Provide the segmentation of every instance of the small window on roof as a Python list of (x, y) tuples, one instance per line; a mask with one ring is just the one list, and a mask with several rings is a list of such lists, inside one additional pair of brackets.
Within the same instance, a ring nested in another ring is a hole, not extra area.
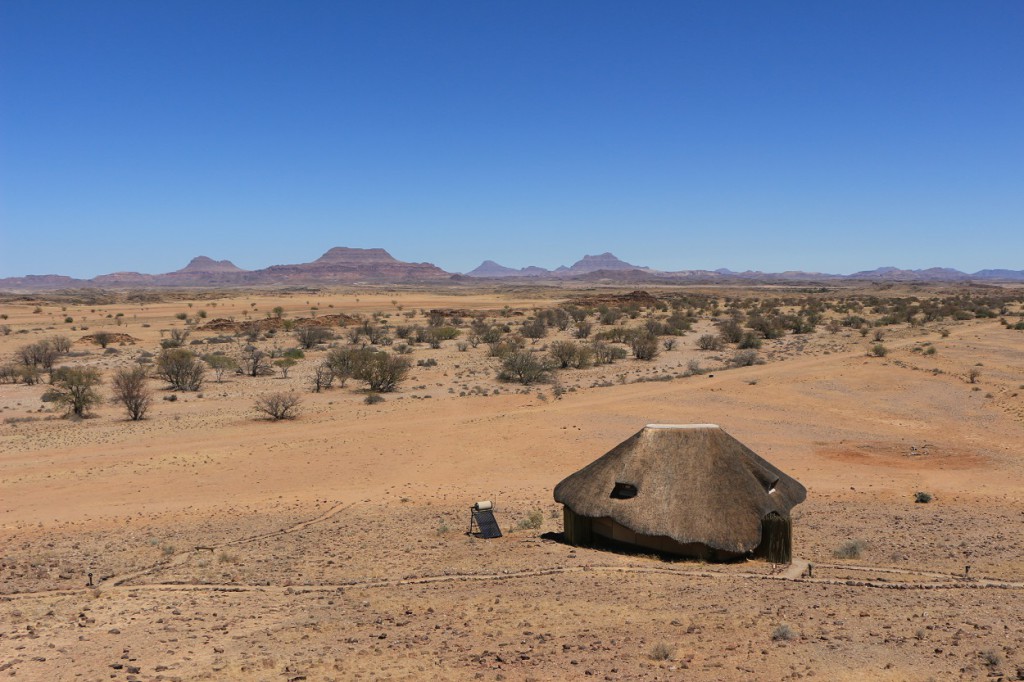
[(616, 499), (631, 499), (637, 495), (637, 487), (633, 484), (620, 482), (616, 482), (614, 487), (610, 495), (611, 498)]

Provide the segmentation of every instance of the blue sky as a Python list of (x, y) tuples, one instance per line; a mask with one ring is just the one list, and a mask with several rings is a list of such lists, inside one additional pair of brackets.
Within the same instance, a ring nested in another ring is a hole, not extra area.
[(451, 271), (467, 271), (486, 258), (511, 266), (569, 264), (584, 254), (611, 251), (629, 262), (664, 269), (716, 268), (848, 272), (881, 266), (1024, 269), (1024, 2), (1006, 1), (694, 2), (512, 1), (190, 2), (0, 0), (0, 276), (57, 273), (86, 277), (119, 270), (170, 272), (200, 253), (248, 268), (312, 260), (332, 246), (383, 247), (402, 260), (429, 261)]

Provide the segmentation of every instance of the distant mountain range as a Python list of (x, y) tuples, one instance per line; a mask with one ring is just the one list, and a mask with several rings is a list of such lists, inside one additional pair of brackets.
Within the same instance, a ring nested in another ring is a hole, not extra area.
[(660, 271), (628, 263), (607, 252), (597, 255), (586, 255), (571, 266), (562, 266), (553, 270), (532, 266), (516, 269), (487, 260), (465, 275), (450, 273), (430, 263), (413, 263), (397, 260), (385, 250), (334, 247), (312, 262), (287, 265), (274, 265), (258, 270), (243, 270), (228, 260), (217, 261), (205, 256), (197, 256), (181, 269), (161, 274), (118, 272), (87, 279), (78, 279), (60, 275), (32, 275), (0, 279), (0, 290), (46, 290), (89, 287), (106, 288), (294, 285), (318, 285), (368, 283), (426, 283), (516, 279), (530, 281), (559, 280), (600, 281), (631, 283), (716, 283), (734, 281), (789, 282), (819, 282), (835, 280), (857, 280), (891, 282), (950, 282), (983, 281), (1024, 282), (1024, 270), (990, 269), (967, 273), (948, 268), (909, 270), (887, 267), (845, 275), (797, 271), (770, 273), (755, 271), (736, 272), (728, 269), (706, 270)]

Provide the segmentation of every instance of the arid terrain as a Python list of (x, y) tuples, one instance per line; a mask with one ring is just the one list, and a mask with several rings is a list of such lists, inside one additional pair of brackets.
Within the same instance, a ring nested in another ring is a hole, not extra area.
[[(1024, 679), (1024, 327), (1024, 287), (907, 284), (837, 287), (664, 287), (645, 290), (491, 284), (461, 289), (419, 287), (137, 292), (79, 291), (0, 296), (0, 466), (0, 675), (23, 680), (346, 680), (350, 679), (871, 680)], [(567, 546), (561, 541), (562, 515), (551, 494), (556, 483), (650, 423), (715, 423), (807, 486), (807, 501), (794, 509), (794, 565), (786, 567), (757, 562), (714, 564)], [(156, 375), (147, 380), (153, 399), (144, 419), (133, 422), (112, 398), (110, 379), (118, 369), (142, 366), (153, 374), (162, 354), (176, 346), (206, 357), (265, 353), (268, 375), (206, 372), (198, 391), (173, 391)], [(356, 374), (313, 393), (312, 377), (325, 360), (359, 348), (408, 360), (411, 369), (394, 390), (371, 394)], [(101, 401), (77, 419), (53, 398), (48, 368), (24, 359), (23, 349), (57, 338), (71, 342), (49, 364), (97, 369)], [(505, 537), (488, 541), (466, 535), (472, 503), (492, 499)], [(253, 409), (255, 400), (281, 391), (300, 397), (296, 419), (270, 420)], [(499, 376), (511, 357), (535, 359), (543, 376), (527, 383)], [(300, 352), (299, 329), (329, 331)], [(574, 351), (564, 369), (551, 359), (556, 347)], [(647, 339), (656, 357), (633, 357)], [(614, 362), (594, 365), (595, 345)]]

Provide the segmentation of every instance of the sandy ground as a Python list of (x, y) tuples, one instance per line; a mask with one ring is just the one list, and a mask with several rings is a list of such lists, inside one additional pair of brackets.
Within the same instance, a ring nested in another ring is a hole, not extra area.
[[(558, 373), (559, 398), (550, 383), (526, 388), (494, 379), (499, 363), (480, 348), (416, 346), (412, 360), (437, 359), (436, 367), (420, 367), (382, 404), (365, 406), (358, 382), (313, 395), (306, 384), (323, 350), (312, 351), (285, 377), (227, 377), (168, 403), (161, 382), (149, 419), (132, 424), (110, 403), (82, 422), (64, 419), (40, 398), (46, 386), (0, 385), (0, 674), (28, 680), (359, 679), (879, 679), (883, 680), (1024, 679), (1024, 336), (988, 319), (885, 328), (886, 358), (866, 357), (869, 340), (848, 330), (765, 341), (763, 365), (723, 370), (729, 352), (698, 351), (695, 339), (712, 326), (706, 319), (651, 363), (628, 359), (610, 366)], [(550, 495), (557, 482), (651, 422), (716, 423), (806, 485), (809, 499), (794, 512), (794, 567), (751, 562), (718, 565), (570, 547), (560, 542), (561, 512)], [(68, 361), (110, 370), (156, 349), (168, 330), (185, 325), (175, 314), (259, 319), (278, 304), (290, 318), (321, 314), (401, 314), (436, 307), (486, 311), (499, 319), (506, 305), (526, 312), (559, 300), (560, 292), (476, 292), (278, 293), (149, 303), (96, 305), (3, 303), (12, 334), (0, 337), (0, 359), (19, 346), (60, 332), (74, 339), (103, 328), (139, 339), (108, 351), (78, 343)], [(303, 393), (300, 418), (282, 423), (254, 419), (253, 396), (283, 388)], [(476, 499), (493, 499), (505, 537), (487, 541), (467, 536), (468, 508)], [(835, 550), (853, 540), (864, 544), (859, 559), (836, 559)], [(710, 373), (682, 376), (695, 357)], [(966, 372), (980, 363), (978, 384), (967, 383)], [(915, 504), (916, 491), (932, 493), (932, 503)], [(913, 349), (931, 343), (938, 353), (928, 356)], [(525, 522), (539, 510), (540, 528)]]

